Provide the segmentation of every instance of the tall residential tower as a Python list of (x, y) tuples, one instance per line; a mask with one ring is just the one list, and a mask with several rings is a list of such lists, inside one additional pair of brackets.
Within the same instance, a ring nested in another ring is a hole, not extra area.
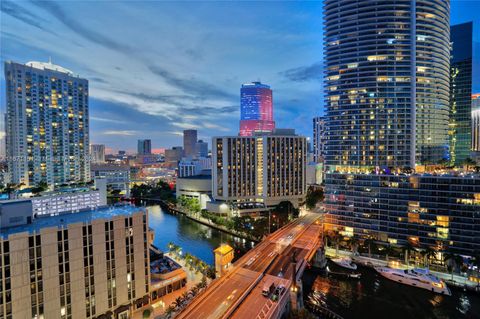
[(17, 184), (22, 183), (26, 186), (33, 186), (41, 182), (46, 182), (50, 187), (70, 182), (86, 182), (90, 180), (89, 135), (88, 81), (75, 75), (71, 71), (50, 62), (30, 62), (23, 64), (7, 61), (5, 65), (6, 93), (6, 147), (9, 173), (11, 182)]
[(272, 91), (268, 85), (263, 84), (260, 82), (253, 82), (251, 83), (243, 84), (241, 88), (241, 110), (240, 129), (239, 136), (252, 136), (255, 132), (264, 133), (272, 132), (275, 127), (275, 123), (273, 119), (273, 106)]

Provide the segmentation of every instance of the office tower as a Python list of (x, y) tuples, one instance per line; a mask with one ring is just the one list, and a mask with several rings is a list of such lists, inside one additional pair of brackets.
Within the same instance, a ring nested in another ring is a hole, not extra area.
[(242, 203), (243, 202), (256, 202), (263, 203), (267, 206), (274, 206), (283, 201), (289, 201), (296, 207), (302, 202), (306, 192), (306, 137), (290, 134), (283, 134), (278, 135), (274, 134), (253, 137), (214, 137), (212, 143), (212, 162), (213, 198), (218, 201)]
[(480, 152), (480, 93), (472, 95), (472, 116), (471, 114), (472, 120), (472, 150), (475, 152)]
[(243, 84), (240, 91), (241, 95), (240, 105), (241, 109), (240, 128), (239, 136), (251, 136), (256, 132), (263, 133), (272, 132), (275, 128), (275, 123), (273, 119), (273, 106), (272, 91), (268, 85), (263, 84), (260, 82), (253, 82), (251, 83)]
[(75, 76), (71, 71), (51, 63), (35, 62), (30, 62), (23, 64), (7, 61), (5, 65), (6, 92), (6, 145), (9, 176), (12, 183), (18, 184), (22, 183), (26, 186), (34, 186), (41, 182), (46, 182), (50, 187), (71, 182), (85, 182), (90, 181), (88, 80)]
[(4, 275), (0, 279), (0, 301), (0, 314), (4, 318), (111, 318), (113, 313), (118, 318), (130, 318), (131, 311), (148, 303), (150, 283), (149, 237), (148, 216), (144, 209), (132, 207), (117, 207), (107, 209), (54, 216), (35, 219), (31, 224), (3, 229), (0, 233), (0, 269)]
[(448, 156), (449, 90), (450, 37), (449, 14), (449, 2), (442, 0), (388, 0), (382, 3), (380, 10), (368, 0), (325, 0), (324, 5), (324, 21), (325, 63), (326, 71), (325, 84), (327, 132), (327, 146), (326, 163), (329, 169), (369, 171), (376, 167), (407, 167), (414, 168), (416, 163), (433, 163), (441, 161)]
[(139, 155), (150, 155), (151, 153), (151, 140), (149, 139), (141, 139), (143, 140), (138, 140), (137, 153)]
[(185, 157), (189, 157), (191, 158), (196, 156), (196, 152), (197, 134), (197, 130), (184, 130), (183, 133), (183, 145), (184, 155)]
[(471, 120), (472, 110), (472, 58), (473, 54), (472, 45), (473, 26), (472, 22), (451, 26), (451, 37), (452, 49), (450, 71), (451, 69), (450, 98), (450, 109), (451, 113), (450, 124), (450, 152), (452, 164), (461, 165), (465, 160), (470, 157), (472, 142)]
[(175, 146), (177, 147), (172, 147), (172, 149), (166, 149), (165, 152), (164, 162), (167, 164), (171, 167), (175, 167), (179, 164), (178, 163), (182, 158), (184, 153), (183, 148), (180, 146)]
[(313, 120), (313, 147), (314, 161), (318, 163), (325, 156), (326, 136), (326, 132), (325, 117), (314, 117)]
[(207, 157), (208, 155), (208, 143), (203, 141), (204, 140), (199, 140), (195, 145), (195, 155), (198, 157)]
[(93, 144), (90, 146), (91, 162), (92, 163), (104, 163), (105, 161), (105, 145), (99, 144)]

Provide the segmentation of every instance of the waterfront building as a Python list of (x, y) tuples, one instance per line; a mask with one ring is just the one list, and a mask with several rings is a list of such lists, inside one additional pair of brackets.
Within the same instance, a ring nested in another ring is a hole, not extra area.
[(325, 224), (340, 226), (341, 233), (346, 236), (353, 236), (353, 234), (362, 234), (387, 243), (404, 245), (408, 242), (421, 247), (429, 246), (441, 251), (447, 250), (456, 253), (471, 256), (480, 249), (480, 174), (440, 174), (436, 175), (416, 174), (353, 174), (331, 173), (326, 176), (326, 183), (330, 188), (326, 195), (326, 209)]
[(450, 94), (450, 110), (451, 114), (450, 125), (450, 152), (452, 164), (460, 165), (470, 156), (472, 144), (472, 65), (473, 50), (472, 48), (473, 38), (473, 26), (472, 22), (451, 26), (451, 37), (452, 49), (450, 69), (451, 73)]
[(91, 163), (104, 163), (105, 161), (105, 145), (99, 144), (92, 144), (91, 146), (90, 144)]
[(148, 155), (152, 154), (151, 149), (151, 140), (149, 139), (140, 139), (142, 140), (138, 140), (137, 151), (137, 155)]
[(2, 229), (0, 233), (0, 270), (3, 275), (0, 279), (0, 317), (7, 319), (28, 318), (130, 318), (133, 310), (141, 307), (149, 302), (150, 275), (148, 215), (144, 209), (128, 206), (34, 219), (32, 224)]
[(241, 115), (240, 122), (240, 127), (239, 136), (252, 136), (255, 132), (260, 133), (265, 133), (272, 132), (275, 128), (275, 123), (273, 119), (273, 104), (272, 91), (268, 85), (263, 84), (260, 82), (249, 83), (243, 84), (240, 91), (241, 96), (240, 103), (240, 111)]
[[(478, 220), (480, 176), (449, 172), (439, 165), (448, 161), (448, 145), (450, 62), (449, 1), (427, 0), (384, 1), (381, 6), (372, 6), (368, 0), (347, 1), (341, 0), (326, 0), (324, 6), (326, 75), (325, 79), (327, 139), (325, 161), (326, 168), (325, 185), (326, 229), (337, 229), (345, 236), (358, 236), (388, 243), (402, 245), (409, 242), (419, 247), (430, 247), (470, 255), (478, 248), (479, 236)], [(420, 174), (426, 170), (432, 172)]]
[(50, 62), (29, 62), (24, 64), (8, 61), (5, 63), (6, 95), (6, 152), (8, 163), (9, 180), (15, 184), (23, 183), (25, 187), (34, 186), (44, 181), (51, 188), (65, 183), (90, 181), (89, 128), (89, 122), (88, 81), (73, 74), (73, 72)]
[(117, 190), (128, 197), (130, 192), (130, 166), (126, 165), (110, 164), (91, 164), (91, 174), (92, 178), (97, 179), (105, 179), (107, 184), (107, 188), (111, 190)]
[(272, 207), (283, 201), (289, 201), (297, 208), (303, 201), (306, 194), (306, 138), (292, 133), (293, 130), (277, 130), (270, 134), (254, 136), (240, 136), (214, 137), (212, 141), (212, 195), (215, 201), (220, 203), (227, 202), (238, 207), (242, 205), (254, 207)]
[(204, 140), (199, 140), (195, 145), (195, 156), (201, 158), (206, 158), (208, 155), (208, 143), (203, 141)]
[(439, 0), (388, 0), (379, 5), (371, 5), (370, 0), (326, 0), (324, 4), (325, 90), (325, 116), (327, 123), (326, 164), (328, 170), (357, 171), (369, 171), (373, 168), (406, 167), (415, 168), (415, 164), (436, 163), (448, 157), (449, 92), (450, 74), (450, 10), (449, 1)]
[(480, 93), (478, 94), (474, 94), (472, 97), (472, 149), (474, 153), (480, 153)]
[(184, 156), (187, 157), (192, 158), (196, 156), (197, 130), (190, 129), (188, 130), (184, 130), (183, 133), (183, 144)]
[(321, 162), (325, 155), (326, 139), (326, 122), (324, 117), (314, 117), (313, 120), (313, 160), (318, 163)]
[(211, 174), (201, 174), (201, 175), (182, 177), (177, 178), (176, 183), (176, 197), (177, 199), (183, 196), (190, 198), (194, 198), (198, 200), (200, 204), (201, 209), (205, 209), (207, 206), (207, 202), (211, 202), (212, 186), (212, 178)]

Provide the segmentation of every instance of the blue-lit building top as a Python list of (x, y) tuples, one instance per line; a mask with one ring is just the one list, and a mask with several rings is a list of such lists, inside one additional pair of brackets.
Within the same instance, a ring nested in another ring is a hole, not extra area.
[(260, 82), (253, 82), (251, 83), (243, 84), (241, 88), (241, 97), (240, 102), (241, 106), (240, 131), (240, 136), (250, 136), (255, 132), (272, 132), (275, 126), (273, 119), (273, 105), (272, 92), (271, 87)]

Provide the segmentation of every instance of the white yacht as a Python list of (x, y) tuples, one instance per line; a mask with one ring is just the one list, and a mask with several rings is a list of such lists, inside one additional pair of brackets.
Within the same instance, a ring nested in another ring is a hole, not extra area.
[(332, 258), (331, 261), (337, 265), (351, 270), (355, 270), (357, 269), (357, 265), (354, 263), (353, 263), (351, 258), (347, 257), (342, 257), (338, 258)]
[(428, 269), (421, 269), (419, 268), (407, 270), (390, 268), (391, 267), (375, 267), (376, 271), (386, 278), (400, 283), (408, 285), (425, 289), (434, 292), (441, 294), (447, 295), (451, 296), (451, 291), (444, 282), (437, 277), (431, 274)]

